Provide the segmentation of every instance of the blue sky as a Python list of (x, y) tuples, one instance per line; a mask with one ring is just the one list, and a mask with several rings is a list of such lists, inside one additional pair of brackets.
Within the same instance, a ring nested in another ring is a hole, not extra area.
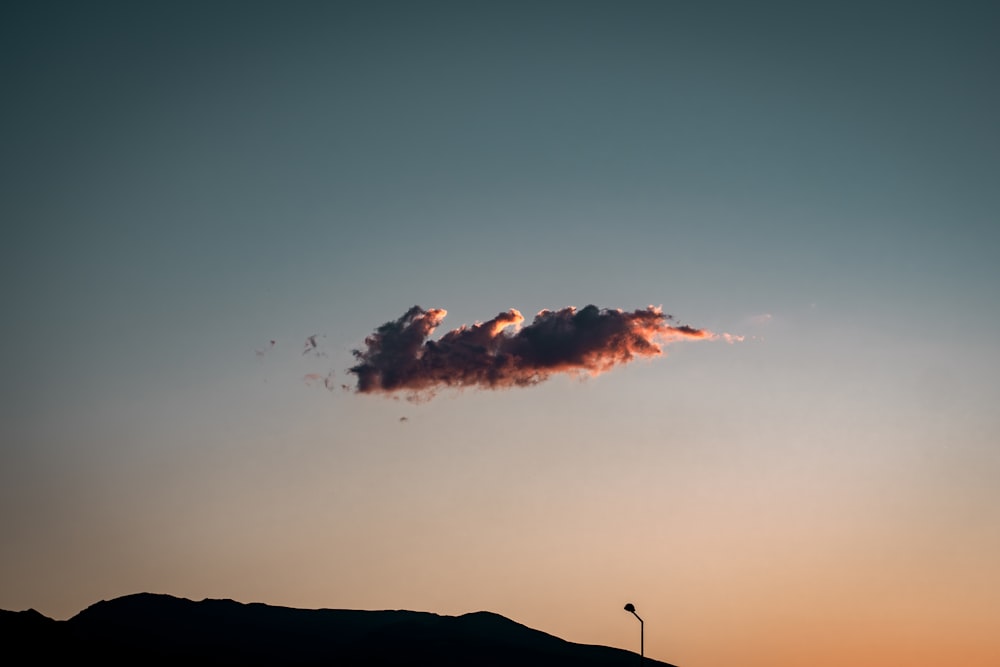
[[(67, 617), (99, 599), (141, 590), (315, 607), (403, 607), (450, 613), (489, 609), (572, 640), (631, 647), (633, 628), (619, 607), (631, 597), (649, 623), (652, 656), (681, 664), (796, 664), (821, 645), (831, 662), (868, 656), (994, 665), (1000, 646), (981, 631), (1000, 598), (997, 474), (998, 172), (1000, 165), (997, 11), (986, 3), (381, 3), (7, 3), (0, 26), (0, 59), (6, 91), (0, 128), (4, 327), (0, 470), (0, 607)], [(446, 393), (422, 405), (306, 385), (303, 375), (333, 371), (339, 385), (365, 335), (414, 306), (447, 308), (446, 328), (486, 320), (511, 307), (526, 313), (588, 304), (629, 310), (658, 304), (687, 324), (746, 336), (744, 343), (690, 342), (584, 383), (564, 376), (523, 391)], [(802, 624), (802, 654), (772, 646), (793, 622)], [(324, 358), (301, 353), (311, 334), (320, 334)], [(861, 599), (872, 618), (837, 616)]]

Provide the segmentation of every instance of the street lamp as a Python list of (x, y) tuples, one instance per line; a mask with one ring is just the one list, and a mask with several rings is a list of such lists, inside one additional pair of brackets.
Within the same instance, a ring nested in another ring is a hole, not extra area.
[(642, 661), (644, 657), (644, 624), (642, 619), (636, 612), (634, 605), (631, 603), (627, 603), (624, 608), (624, 610), (633, 614), (640, 622), (640, 660)]

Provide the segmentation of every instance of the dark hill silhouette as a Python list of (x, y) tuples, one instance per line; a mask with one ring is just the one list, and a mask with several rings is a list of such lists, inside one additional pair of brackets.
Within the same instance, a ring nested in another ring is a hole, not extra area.
[[(477, 612), (455, 617), (409, 611), (308, 610), (222, 600), (193, 601), (166, 595), (141, 593), (94, 604), (67, 621), (54, 621), (35, 611), (13, 612), (0, 610), (0, 643), (8, 656), (31, 656), (29, 661), (66, 660), (104, 664), (281, 666), (360, 665), (378, 666), (433, 665), (440, 667), (475, 665), (494, 667), (510, 665), (527, 666), (637, 667), (639, 655), (610, 647), (571, 643), (493, 613)], [(671, 667), (665, 663), (645, 659), (646, 666)]]

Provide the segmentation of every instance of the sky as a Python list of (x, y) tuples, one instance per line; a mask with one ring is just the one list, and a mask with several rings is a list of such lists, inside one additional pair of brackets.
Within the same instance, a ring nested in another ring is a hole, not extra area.
[[(99, 600), (144, 591), (308, 608), (408, 609), (452, 615), (487, 609), (570, 641), (638, 650), (639, 627), (622, 606), (630, 601), (645, 621), (645, 655), (687, 667), (1000, 665), (1000, 350), (1000, 86), (1000, 13), (994, 3), (580, 2), (6, 2), (0, 10), (0, 176), (2, 344), (0, 386), (0, 607), (66, 619)], [(591, 304), (601, 313), (662, 312), (672, 326), (713, 333), (700, 338), (658, 334), (660, 354), (638, 354), (598, 374), (567, 364), (527, 385), (360, 385), (359, 367), (383, 379), (376, 331), (419, 306), (436, 324), (410, 350), (420, 359), (445, 336), (515, 309), (525, 318), (497, 335), (512, 338), (529, 329), (539, 311), (582, 313)]]

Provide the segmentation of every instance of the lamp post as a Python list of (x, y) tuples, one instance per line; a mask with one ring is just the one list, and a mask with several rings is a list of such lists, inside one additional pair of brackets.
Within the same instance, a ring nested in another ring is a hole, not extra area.
[(642, 619), (636, 612), (634, 605), (631, 603), (627, 603), (624, 608), (624, 610), (633, 614), (640, 622), (640, 661), (644, 661), (644, 624)]

